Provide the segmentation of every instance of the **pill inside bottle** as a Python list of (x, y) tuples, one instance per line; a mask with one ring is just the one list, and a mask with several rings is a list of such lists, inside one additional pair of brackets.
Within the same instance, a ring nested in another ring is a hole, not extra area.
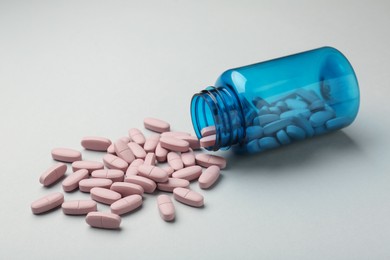
[[(339, 51), (331, 47), (323, 47), (316, 49), (246, 66), (230, 69), (221, 74), (214, 86), (210, 86), (193, 96), (191, 102), (191, 111), (192, 123), (196, 134), (205, 148), (209, 150), (225, 150), (233, 147), (236, 152), (243, 153), (256, 153), (283, 146), (295, 142), (341, 129), (351, 124), (356, 118), (359, 107), (359, 88), (355, 72), (346, 57)], [(211, 129), (215, 129), (215, 133), (203, 135)]]

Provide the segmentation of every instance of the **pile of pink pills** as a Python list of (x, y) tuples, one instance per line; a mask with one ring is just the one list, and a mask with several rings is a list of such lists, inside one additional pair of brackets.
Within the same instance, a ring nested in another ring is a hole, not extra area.
[[(170, 123), (154, 118), (144, 118), (144, 127), (156, 133), (146, 137), (138, 128), (133, 128), (128, 131), (128, 136), (123, 137), (112, 143), (109, 139), (102, 137), (89, 136), (82, 139), (81, 144), (86, 150), (106, 152), (101, 161), (103, 162), (83, 160), (81, 152), (73, 149), (65, 148), (56, 148), (51, 151), (52, 158), (60, 162), (47, 169), (40, 177), (39, 181), (43, 186), (48, 187), (62, 180), (62, 187), (65, 192), (72, 192), (78, 189), (82, 192), (90, 194), (91, 200), (64, 200), (64, 194), (60, 192), (51, 193), (31, 203), (31, 209), (34, 214), (41, 214), (61, 207), (65, 215), (86, 215), (86, 223), (95, 228), (115, 229), (119, 228), (121, 223), (121, 215), (134, 211), (142, 205), (144, 193), (152, 194), (157, 190), (173, 194), (175, 201), (194, 207), (202, 207), (204, 203), (203, 195), (189, 188), (190, 182), (197, 180), (201, 189), (207, 189), (213, 186), (220, 176), (220, 169), (226, 168), (226, 161), (223, 157), (202, 153), (195, 154), (193, 150), (198, 150), (202, 147), (207, 147), (215, 143), (215, 128), (209, 127), (202, 130), (202, 136), (201, 140), (185, 132), (170, 131)], [(157, 205), (161, 218), (166, 221), (172, 221), (175, 217), (175, 209), (174, 202), (169, 195), (157, 195)], [(110, 212), (98, 212), (98, 202), (110, 206)], [(71, 163), (72, 173), (65, 177), (68, 166), (64, 163)], [(168, 163), (163, 167), (157, 166), (160, 163)]]

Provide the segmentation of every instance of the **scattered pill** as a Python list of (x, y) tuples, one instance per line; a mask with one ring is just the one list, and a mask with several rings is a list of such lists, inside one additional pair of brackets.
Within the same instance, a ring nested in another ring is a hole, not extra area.
[(194, 136), (182, 135), (178, 135), (180, 136), (175, 136), (175, 138), (183, 140), (188, 142), (191, 149), (196, 150), (200, 149), (200, 142), (198, 138)]
[(150, 118), (150, 117), (144, 119), (144, 127), (149, 130), (161, 133), (170, 131), (170, 124), (162, 120), (154, 118)]
[(200, 143), (201, 147), (210, 147), (215, 145), (216, 141), (216, 135), (210, 135), (208, 136), (203, 137), (200, 139)]
[(125, 197), (130, 195), (137, 194), (142, 196), (144, 193), (144, 189), (140, 185), (132, 183), (124, 182), (116, 182), (111, 185), (110, 189), (117, 192), (123, 196), (121, 197)]
[(155, 153), (157, 161), (161, 163), (166, 161), (167, 159), (168, 150), (162, 147), (160, 143), (158, 143), (155, 150)]
[(195, 166), (191, 166), (175, 171), (172, 175), (173, 178), (184, 179), (190, 181), (197, 180), (202, 173), (202, 169), (200, 166), (196, 165)]
[(99, 151), (107, 151), (108, 147), (112, 144), (111, 140), (108, 139), (103, 137), (91, 136), (86, 136), (88, 137), (84, 137), (81, 142), (82, 147), (83, 147), (88, 150)]
[(155, 152), (157, 146), (159, 142), (160, 137), (161, 136), (156, 134), (151, 136), (147, 138), (146, 139), (143, 149), (147, 152)]
[(186, 188), (182, 188), (178, 187), (180, 188), (176, 188), (173, 190), (174, 198), (178, 201), (184, 204), (195, 207), (200, 207), (204, 205), (204, 199), (202, 195), (196, 192)]
[(143, 201), (142, 200), (142, 196), (141, 196), (137, 194), (133, 194), (135, 195), (130, 195), (118, 200), (115, 202), (111, 204), (110, 208), (112, 213), (119, 215), (122, 215), (132, 211), (138, 208), (142, 205)]
[(162, 137), (168, 136), (169, 137), (184, 136), (191, 136), (191, 134), (187, 132), (175, 131), (171, 131), (162, 133), (161, 134)]
[(195, 165), (195, 156), (191, 148), (190, 149), (188, 152), (182, 153), (181, 154), (181, 159), (185, 167), (191, 166)]
[(101, 170), (96, 170), (91, 173), (91, 177), (96, 178), (101, 178), (110, 179), (114, 182), (120, 182), (124, 180), (124, 173), (122, 170), (112, 169), (103, 169)]
[(35, 201), (31, 204), (31, 209), (34, 214), (39, 214), (43, 213), (60, 206), (64, 201), (64, 196), (63, 194), (59, 192), (55, 192), (47, 195)]
[(166, 165), (160, 168), (165, 171), (168, 175), (169, 176), (171, 176), (175, 170), (171, 167), (168, 165)]
[(48, 169), (41, 175), (39, 180), (41, 184), (45, 185), (43, 186), (48, 186), (56, 182), (64, 176), (67, 169), (67, 166), (63, 163), (57, 163), (57, 164), (53, 166)]
[(198, 180), (199, 184), (199, 187), (203, 189), (207, 189), (213, 185), (218, 179), (220, 175), (220, 168), (217, 166), (213, 165), (209, 167), (200, 175), (200, 176)]
[(90, 173), (95, 170), (103, 169), (104, 167), (103, 163), (94, 161), (76, 161), (72, 163), (72, 168), (73, 172), (77, 171), (81, 169), (87, 169), (89, 173)]
[(170, 167), (172, 167), (175, 171), (183, 168), (184, 166), (184, 165), (181, 159), (180, 155), (175, 152), (169, 152), (167, 156), (167, 160)]
[(141, 176), (133, 175), (129, 175), (131, 176), (127, 176), (124, 181), (128, 183), (131, 183), (136, 184), (142, 187), (143, 188), (145, 193), (153, 193), (155, 190), (157, 185), (156, 184), (153, 180)]
[(168, 180), (167, 182), (159, 183), (157, 184), (157, 188), (162, 191), (169, 192), (173, 192), (174, 189), (178, 187), (187, 188), (189, 187), (190, 183), (188, 180), (184, 179), (172, 178), (168, 178)]
[(141, 165), (138, 167), (139, 175), (150, 179), (156, 182), (166, 182), (168, 179), (168, 175), (165, 171), (160, 168), (156, 166), (148, 165)]
[(84, 169), (80, 169), (80, 170), (74, 172), (65, 178), (62, 183), (63, 190), (66, 192), (69, 192), (74, 190), (78, 188), (79, 186), (79, 182), (84, 179), (86, 179), (89, 177), (89, 173), (88, 170)]
[(197, 154), (196, 157), (196, 163), (201, 166), (207, 168), (212, 165), (217, 165), (220, 169), (224, 169), (226, 166), (226, 159), (220, 156), (213, 155), (209, 154)]
[(111, 144), (107, 149), (107, 153), (114, 154), (115, 154), (115, 151), (114, 144)]
[(166, 221), (170, 221), (174, 220), (175, 216), (175, 208), (169, 196), (165, 195), (159, 195), (157, 198), (157, 203), (160, 215), (162, 219)]
[(112, 180), (108, 179), (92, 178), (90, 179), (82, 179), (79, 183), (79, 190), (83, 192), (90, 192), (91, 189), (95, 187), (108, 188), (113, 184)]
[(124, 142), (121, 140), (117, 140), (114, 144), (114, 149), (117, 156), (125, 161), (126, 163), (130, 163), (135, 160), (135, 157), (131, 149), (129, 148), (128, 143), (129, 142)]
[(96, 201), (105, 204), (110, 205), (121, 198), (122, 197), (121, 194), (115, 191), (109, 189), (97, 187), (95, 187), (90, 190), (91, 198)]
[(138, 144), (134, 142), (130, 142), (129, 144), (128, 142), (128, 145), (131, 150), (135, 156), (136, 158), (140, 159), (144, 159), (146, 157), (146, 153), (144, 149)]
[(126, 171), (128, 166), (128, 163), (122, 159), (117, 156), (111, 154), (107, 154), (103, 156), (103, 161), (106, 167), (110, 169), (116, 169), (124, 171)]
[(134, 142), (142, 146), (144, 145), (145, 141), (145, 136), (143, 134), (140, 130), (136, 128), (131, 128), (133, 129), (129, 129), (129, 136), (133, 142)]
[(187, 141), (173, 137), (161, 137), (160, 139), (160, 143), (162, 147), (171, 151), (181, 152), (185, 152), (189, 150), (189, 144)]
[(126, 177), (129, 176), (133, 175), (137, 175), (138, 173), (138, 166), (144, 164), (144, 160), (140, 159), (135, 159), (129, 166), (127, 170), (126, 171)]
[(117, 229), (120, 227), (121, 219), (119, 215), (111, 213), (105, 212), (91, 212), (87, 214), (86, 219), (86, 223), (93, 227), (97, 228), (112, 229)]
[(80, 152), (79, 151), (67, 148), (55, 148), (51, 150), (51, 154), (53, 159), (59, 161), (71, 163), (75, 161), (78, 161), (82, 159), (82, 156)]
[(91, 200), (73, 200), (71, 201), (66, 201), (62, 203), (62, 209), (65, 215), (85, 215), (91, 212), (97, 211), (97, 204), (95, 201)]
[(156, 165), (156, 158), (155, 153), (148, 153), (145, 158), (144, 163), (146, 165), (154, 165), (152, 166)]
[(119, 139), (120, 140), (125, 143), (127, 144), (128, 143), (131, 141), (131, 138), (127, 136), (124, 136)]
[(216, 128), (213, 124), (212, 126), (204, 127), (201, 131), (202, 138), (203, 137), (205, 137), (211, 135), (215, 135), (216, 133)]

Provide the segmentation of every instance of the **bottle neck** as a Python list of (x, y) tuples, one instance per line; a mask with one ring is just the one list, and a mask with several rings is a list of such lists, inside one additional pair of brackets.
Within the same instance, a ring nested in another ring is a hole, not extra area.
[(193, 96), (191, 102), (191, 111), (192, 123), (198, 139), (202, 137), (201, 132), (202, 129), (209, 126), (215, 126), (216, 130), (216, 141), (214, 146), (208, 147), (205, 149), (216, 151), (220, 149), (226, 150), (231, 146), (242, 142), (245, 136), (245, 124), (244, 115), (239, 98), (234, 91), (227, 87), (223, 86), (224, 87), (209, 87)]

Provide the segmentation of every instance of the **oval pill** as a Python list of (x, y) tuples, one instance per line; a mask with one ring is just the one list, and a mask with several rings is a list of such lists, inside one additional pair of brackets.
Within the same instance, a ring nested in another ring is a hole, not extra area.
[(201, 133), (202, 137), (203, 137), (216, 134), (216, 127), (214, 125), (210, 125), (212, 126), (204, 127), (201, 131)]
[(318, 127), (324, 125), (326, 121), (327, 121), (333, 118), (334, 116), (334, 114), (332, 112), (328, 111), (320, 111), (316, 112), (311, 115), (309, 120), (313, 127)]
[(181, 159), (180, 155), (175, 152), (169, 152), (167, 156), (167, 158), (168, 164), (175, 170), (183, 169), (184, 165)]
[(260, 148), (263, 149), (271, 149), (279, 147), (280, 145), (276, 139), (277, 138), (271, 137), (264, 137), (258, 140)]
[(280, 115), (272, 114), (267, 114), (259, 116), (254, 119), (254, 124), (259, 126), (263, 126), (270, 123), (280, 119), (279, 116)]
[(112, 229), (117, 229), (120, 227), (121, 219), (119, 215), (111, 213), (105, 212), (91, 212), (87, 214), (86, 219), (86, 223), (93, 227), (97, 228)]
[(135, 159), (129, 166), (127, 170), (126, 171), (126, 177), (129, 176), (133, 175), (137, 175), (138, 173), (138, 166), (144, 164), (144, 160), (140, 159)]
[(129, 142), (124, 142), (121, 140), (117, 140), (114, 144), (114, 149), (117, 156), (125, 161), (125, 162), (130, 163), (135, 159), (135, 157), (131, 149), (129, 148), (128, 143)]
[(79, 182), (84, 179), (87, 179), (89, 176), (88, 170), (84, 169), (80, 169), (80, 170), (74, 172), (65, 178), (62, 183), (63, 190), (66, 192), (69, 192), (74, 190), (78, 188), (79, 186)]
[(214, 146), (216, 142), (216, 135), (210, 135), (208, 136), (203, 137), (200, 139), (200, 143), (201, 147), (207, 147)]
[(129, 144), (128, 142), (128, 145), (131, 150), (135, 156), (136, 158), (140, 159), (144, 159), (146, 156), (146, 151), (138, 144), (134, 142), (130, 142)]
[(286, 145), (291, 143), (291, 139), (290, 138), (285, 131), (286, 130), (279, 130), (276, 135), (278, 140), (281, 144)]
[(156, 157), (154, 153), (148, 153), (145, 158), (144, 163), (146, 165), (154, 165), (152, 166), (156, 165)]
[(189, 147), (189, 143), (187, 141), (173, 137), (161, 137), (160, 139), (160, 143), (162, 147), (171, 151), (181, 152), (185, 152), (188, 151)]
[(272, 122), (264, 126), (263, 129), (264, 135), (271, 135), (282, 129), (291, 124), (291, 120), (289, 119), (281, 119)]
[(263, 135), (263, 128), (260, 126), (251, 126), (246, 128), (246, 140), (249, 141), (256, 139), (258, 139), (262, 137)]
[(39, 180), (41, 184), (45, 185), (43, 186), (48, 186), (54, 183), (64, 176), (68, 166), (63, 163), (57, 163), (57, 164), (53, 166), (48, 169), (41, 175)]
[(83, 192), (90, 192), (91, 189), (95, 187), (108, 188), (113, 184), (112, 180), (108, 179), (93, 178), (91, 179), (82, 179), (79, 183), (79, 190)]
[(346, 117), (336, 117), (338, 118), (331, 119), (326, 122), (326, 125), (327, 129), (332, 130), (339, 129), (344, 127), (350, 124), (352, 120), (350, 118)]
[(59, 192), (55, 192), (47, 195), (35, 201), (31, 204), (31, 209), (34, 214), (40, 214), (46, 212), (59, 206), (64, 202), (64, 196), (63, 194)]
[(142, 200), (142, 196), (141, 196), (137, 194), (133, 194), (135, 195), (130, 195), (123, 198), (115, 202), (110, 206), (111, 212), (115, 214), (120, 215), (130, 212), (136, 209), (141, 206), (143, 202)]
[(195, 158), (196, 158), (196, 163), (201, 166), (206, 168), (212, 165), (217, 165), (220, 169), (224, 169), (226, 166), (226, 159), (220, 156), (213, 155), (209, 154), (197, 154)]
[(132, 175), (128, 176), (127, 176), (124, 181), (128, 183), (131, 183), (136, 184), (142, 187), (143, 188), (145, 193), (153, 193), (155, 190), (157, 185), (156, 184), (153, 180), (140, 176)]
[(161, 133), (170, 131), (170, 124), (162, 120), (154, 118), (149, 117), (144, 119), (144, 127), (149, 130)]
[(51, 150), (51, 154), (53, 159), (59, 161), (71, 163), (75, 161), (78, 161), (82, 159), (82, 156), (80, 152), (76, 150), (67, 148), (55, 148)]
[(142, 196), (144, 193), (144, 189), (140, 185), (132, 183), (122, 182), (116, 182), (111, 185), (110, 189), (122, 195), (122, 197), (125, 197), (130, 195), (137, 194)]
[(200, 142), (198, 138), (194, 136), (182, 135), (178, 135), (180, 136), (175, 136), (175, 138), (183, 140), (188, 142), (189, 143), (189, 147), (194, 150), (200, 149)]
[(147, 138), (146, 139), (144, 146), (145, 147), (143, 147), (146, 152), (155, 152), (157, 146), (159, 142), (160, 136), (160, 135), (155, 134), (157, 135), (153, 135)]
[(97, 187), (95, 187), (90, 190), (91, 198), (96, 201), (105, 204), (110, 205), (121, 198), (122, 197), (121, 194), (115, 191), (109, 189)]
[[(294, 125), (291, 125), (286, 128), (286, 133), (292, 138), (296, 140), (301, 140), (305, 139), (306, 135), (304, 130), (301, 128)], [(314, 133), (314, 130), (313, 131)]]
[(164, 166), (160, 168), (165, 171), (168, 175), (169, 176), (171, 176), (175, 170), (171, 167), (168, 165)]
[(195, 165), (195, 156), (191, 148), (188, 152), (182, 153), (181, 154), (181, 159), (185, 167), (191, 166)]
[(160, 143), (158, 143), (156, 147), (155, 152), (156, 158), (158, 162), (165, 162), (167, 159), (168, 150), (162, 147)]
[(88, 150), (99, 151), (107, 151), (108, 147), (112, 144), (111, 140), (103, 137), (91, 136), (86, 136), (88, 137), (84, 137), (81, 142), (82, 147), (83, 147)]
[(107, 149), (107, 153), (114, 154), (115, 154), (114, 144), (111, 144)]
[(203, 189), (207, 189), (213, 185), (218, 179), (220, 175), (220, 169), (218, 166), (214, 165), (208, 167), (200, 176), (198, 180), (199, 184), (199, 187)]
[(133, 129), (129, 129), (128, 134), (132, 141), (142, 146), (143, 146), (146, 140), (145, 141), (145, 136), (143, 134), (140, 130), (136, 128), (131, 128)]
[(204, 199), (202, 195), (196, 192), (186, 188), (175, 188), (173, 191), (174, 197), (176, 200), (184, 204), (195, 207), (200, 207), (204, 205)]
[(103, 161), (106, 167), (110, 169), (116, 169), (124, 171), (126, 171), (128, 166), (128, 163), (122, 159), (117, 156), (111, 154), (107, 154), (103, 156)]
[(72, 163), (72, 169), (74, 172), (79, 170), (82, 169), (87, 169), (89, 173), (90, 173), (95, 170), (103, 169), (104, 167), (103, 163), (94, 161), (76, 161)]
[(157, 188), (162, 191), (169, 192), (173, 192), (174, 189), (178, 187), (187, 188), (189, 187), (190, 183), (188, 180), (175, 178), (168, 178), (168, 181), (163, 183), (159, 183), (157, 184)]
[(158, 167), (150, 165), (141, 165), (138, 167), (139, 175), (150, 179), (156, 182), (166, 182), (168, 179), (168, 175), (165, 171)]
[(191, 166), (175, 171), (172, 175), (173, 178), (184, 179), (190, 181), (197, 180), (202, 173), (202, 169), (200, 166), (196, 165), (195, 166)]
[(89, 213), (90, 212), (97, 211), (97, 204), (95, 201), (91, 200), (75, 200), (71, 201), (66, 201), (62, 203), (62, 209), (64, 213), (64, 214), (71, 215), (85, 215)]
[(175, 208), (169, 196), (165, 195), (159, 195), (157, 198), (157, 203), (160, 215), (163, 220), (168, 221), (172, 221), (175, 217)]
[(123, 181), (124, 177), (124, 173), (122, 170), (112, 169), (104, 169), (100, 170), (96, 170), (91, 173), (91, 177), (96, 178), (101, 178), (110, 179), (114, 182), (119, 182)]
[(167, 132), (161, 133), (161, 136), (167, 136), (171, 137), (182, 136), (190, 136), (191, 134), (187, 132), (177, 131), (171, 131)]

